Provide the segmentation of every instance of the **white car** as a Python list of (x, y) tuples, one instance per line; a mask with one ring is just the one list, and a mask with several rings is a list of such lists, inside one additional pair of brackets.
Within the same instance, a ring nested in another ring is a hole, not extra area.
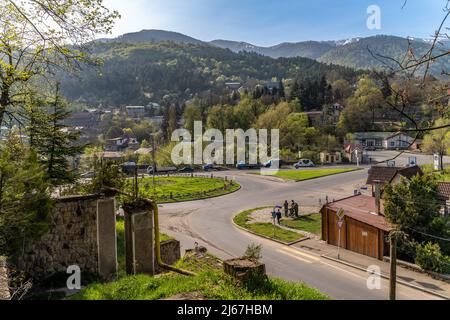
[(316, 166), (313, 161), (312, 161), (308, 159), (301, 159), (299, 162), (294, 165), (294, 166), (296, 169), (303, 168), (314, 167)]

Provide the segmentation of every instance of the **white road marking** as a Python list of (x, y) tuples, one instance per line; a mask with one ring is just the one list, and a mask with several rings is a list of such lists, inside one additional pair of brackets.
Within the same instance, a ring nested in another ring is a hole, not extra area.
[(300, 257), (297, 255), (292, 254), (288, 252), (280, 250), (277, 250), (277, 252), (282, 253), (291, 257), (297, 260), (310, 264), (314, 263), (313, 262)]
[(281, 251), (286, 252), (292, 253), (296, 255), (299, 255), (305, 257), (314, 261), (320, 261), (320, 258), (317, 256), (312, 255), (301, 251), (296, 249), (292, 249), (292, 248), (287, 247), (282, 249), (281, 250)]

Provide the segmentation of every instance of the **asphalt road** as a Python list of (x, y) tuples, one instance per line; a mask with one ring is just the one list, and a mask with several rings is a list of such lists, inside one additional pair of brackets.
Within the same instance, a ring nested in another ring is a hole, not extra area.
[[(263, 260), (266, 264), (268, 273), (272, 276), (291, 281), (301, 281), (329, 295), (335, 299), (368, 300), (382, 300), (388, 298), (388, 281), (383, 279), (381, 290), (368, 290), (367, 285), (368, 273), (324, 259), (317, 255), (295, 248), (288, 247), (250, 234), (235, 227), (231, 219), (242, 210), (279, 204), (287, 200), (298, 200), (301, 205), (319, 206), (319, 199), (324, 199), (328, 195), (330, 200), (337, 199), (352, 195), (354, 189), (364, 184), (367, 177), (367, 168), (364, 170), (297, 183), (284, 181), (270, 177), (262, 177), (242, 172), (225, 172), (215, 174), (234, 178), (243, 186), (240, 191), (223, 197), (199, 201), (164, 205), (160, 206), (161, 218), (161, 230), (181, 241), (183, 250), (193, 248), (196, 242), (200, 245), (207, 247), (209, 251), (223, 259), (241, 256), (250, 243), (261, 243), (263, 247)], [(399, 284), (398, 299), (436, 299), (436, 297)]]

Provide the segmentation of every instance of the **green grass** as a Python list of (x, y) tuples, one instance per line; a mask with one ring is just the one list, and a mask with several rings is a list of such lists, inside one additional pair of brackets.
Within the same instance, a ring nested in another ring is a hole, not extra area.
[[(224, 190), (225, 180), (217, 178), (179, 177), (156, 177), (155, 186), (153, 186), (153, 178), (144, 178), (139, 179), (139, 192), (141, 196), (154, 199), (160, 203), (169, 203), (204, 199), (227, 194), (237, 191), (241, 186), (235, 182), (230, 186), (230, 181), (226, 182), (228, 186), (226, 191)], [(132, 192), (132, 178), (126, 182), (126, 188), (128, 192)]]
[(291, 231), (283, 229), (270, 223), (247, 223), (251, 220), (250, 217), (252, 213), (258, 210), (264, 209), (266, 208), (258, 208), (244, 211), (240, 213), (234, 218), (234, 222), (241, 227), (248, 230), (260, 235), (274, 239), (286, 243), (291, 243), (302, 239), (304, 236), (296, 232)]
[(357, 169), (306, 169), (305, 170), (299, 169), (301, 170), (294, 170), (278, 171), (274, 176), (284, 179), (291, 180), (298, 182), (308, 180), (315, 179), (332, 175), (346, 173), (351, 172), (357, 170)]
[(291, 228), (315, 234), (319, 234), (321, 233), (322, 223), (322, 218), (320, 214), (310, 214), (312, 215), (302, 216), (300, 217), (292, 220), (288, 219), (283, 219), (281, 222), (282, 225)]
[(172, 297), (178, 294), (196, 293), (207, 300), (326, 300), (330, 298), (315, 290), (301, 283), (291, 283), (277, 279), (256, 279), (245, 283), (241, 283), (224, 274), (221, 269), (207, 265), (201, 261), (193, 261), (191, 256), (189, 261), (183, 260), (178, 263), (178, 267), (192, 270), (194, 266), (202, 265), (202, 271), (195, 276), (191, 277), (171, 273), (156, 277), (142, 275), (126, 277), (107, 284), (97, 284), (90, 286), (75, 296), (71, 297), (72, 300), (158, 300)]

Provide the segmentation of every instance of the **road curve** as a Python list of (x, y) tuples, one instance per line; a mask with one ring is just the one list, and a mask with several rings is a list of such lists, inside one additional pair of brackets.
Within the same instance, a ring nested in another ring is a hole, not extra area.
[[(337, 199), (352, 195), (354, 188), (363, 184), (367, 176), (367, 169), (358, 171), (296, 183), (283, 181), (276, 178), (263, 177), (243, 172), (229, 172), (217, 174), (234, 178), (243, 186), (240, 191), (222, 197), (191, 202), (161, 205), (161, 230), (181, 241), (182, 249), (192, 248), (196, 242), (206, 247), (214, 254), (224, 259), (242, 255), (250, 243), (261, 243), (263, 247), (263, 260), (270, 275), (292, 281), (301, 281), (329, 295), (334, 299), (357, 300), (361, 299), (380, 300), (387, 299), (389, 283), (383, 279), (381, 290), (368, 290), (367, 285), (367, 273), (327, 260), (316, 255), (299, 249), (285, 246), (250, 234), (235, 227), (231, 219), (242, 210), (282, 203), (286, 200), (295, 200), (306, 206), (318, 206), (320, 200), (328, 196), (330, 200)], [(398, 299), (435, 299), (436, 297), (399, 284)]]

